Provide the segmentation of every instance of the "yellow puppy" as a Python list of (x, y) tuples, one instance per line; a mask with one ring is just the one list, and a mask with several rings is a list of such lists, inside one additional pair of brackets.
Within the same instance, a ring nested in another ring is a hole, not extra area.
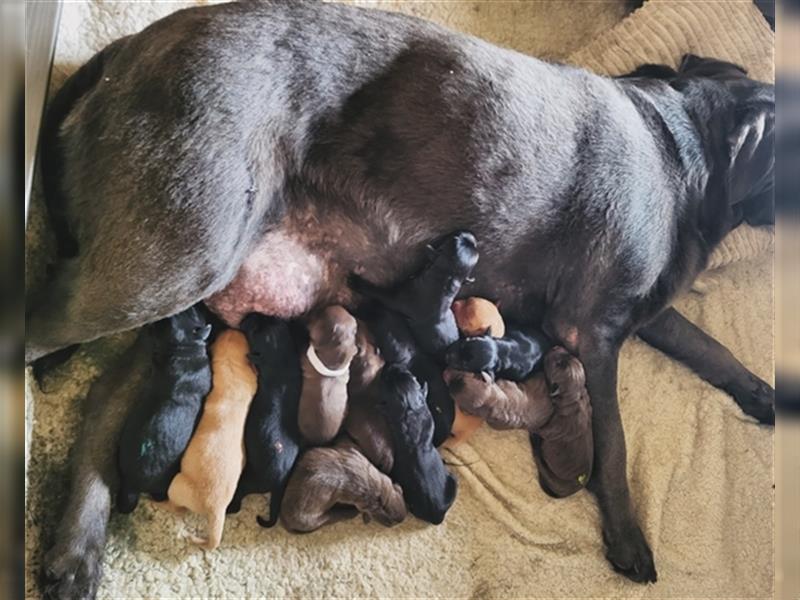
[(169, 499), (178, 508), (185, 507), (195, 513), (206, 515), (208, 520), (208, 539), (192, 536), (192, 541), (209, 549), (215, 549), (221, 541), (226, 510), (234, 495), (238, 481), (245, 464), (244, 427), (250, 404), (257, 390), (257, 376), (248, 358), (249, 347), (245, 335), (236, 330), (230, 329), (221, 333), (211, 347), (212, 370), (213, 378), (211, 391), (205, 401), (201, 418), (181, 461), (181, 471), (174, 477), (168, 490)]
[[(505, 333), (505, 324), (496, 305), (490, 301), (479, 297), (472, 297), (453, 302), (452, 309), (460, 332), (466, 336), (475, 336), (483, 334), (488, 330), (492, 337), (503, 337)], [(455, 418), (451, 430), (451, 436), (443, 443), (443, 447), (454, 447), (462, 443), (467, 439), (479, 428), (483, 421), (480, 417), (464, 413), (456, 402), (455, 409)]]

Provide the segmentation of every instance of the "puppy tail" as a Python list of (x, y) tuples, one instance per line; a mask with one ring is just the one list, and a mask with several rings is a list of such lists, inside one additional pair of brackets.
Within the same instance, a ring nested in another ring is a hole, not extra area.
[(269, 517), (268, 519), (261, 516), (257, 516), (257, 521), (260, 526), (266, 528), (270, 528), (276, 525), (278, 520), (284, 490), (282, 488), (281, 490), (272, 492), (270, 500), (269, 513)]

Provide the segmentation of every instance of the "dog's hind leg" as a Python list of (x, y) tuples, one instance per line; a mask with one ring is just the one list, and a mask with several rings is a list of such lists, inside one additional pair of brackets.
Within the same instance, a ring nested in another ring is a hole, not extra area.
[(66, 505), (55, 535), (55, 543), (43, 560), (42, 591), (46, 598), (91, 598), (95, 596), (101, 575), (101, 562), (105, 545), (114, 489), (118, 483), (115, 447), (125, 418), (149, 370), (150, 360), (146, 336), (140, 336), (133, 347), (120, 358), (117, 364), (98, 379), (90, 390), (81, 433), (73, 449), (71, 459), (71, 487)]
[(751, 372), (738, 361), (729, 350), (684, 317), (676, 309), (669, 307), (637, 332), (644, 341), (687, 366), (709, 383), (731, 395), (745, 413), (755, 418), (761, 423), (774, 424), (775, 418), (775, 408), (774, 389)]

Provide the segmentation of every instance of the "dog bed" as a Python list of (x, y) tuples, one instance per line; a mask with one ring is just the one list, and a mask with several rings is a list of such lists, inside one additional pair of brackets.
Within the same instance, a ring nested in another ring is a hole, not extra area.
[[(773, 574), (772, 543), (773, 521), (772, 431), (745, 418), (731, 399), (635, 338), (623, 347), (619, 381), (620, 402), (628, 446), (628, 472), (634, 505), (655, 555), (660, 580), (653, 586), (638, 586), (615, 574), (604, 559), (597, 507), (586, 492), (564, 500), (552, 500), (539, 489), (526, 435), (481, 428), (469, 443), (443, 454), (461, 483), (457, 500), (443, 525), (432, 527), (411, 518), (391, 530), (356, 520), (343, 522), (308, 535), (290, 535), (281, 528), (265, 531), (254, 522), (264, 506), (263, 498), (248, 497), (240, 514), (228, 518), (221, 548), (205, 554), (180, 537), (188, 523), (144, 501), (132, 516), (113, 516), (99, 597), (275, 596), (282, 597), (771, 597)], [(369, 4), (424, 16), (520, 50), (569, 61), (603, 73), (618, 74), (646, 61), (676, 64), (684, 52), (721, 57), (745, 65), (755, 77), (772, 80), (772, 33), (751, 2), (680, 2), (652, 0), (623, 20), (625, 2), (551, 3), (481, 2), (414, 2), (410, 0)], [(80, 416), (80, 401), (94, 378), (132, 337), (126, 334), (86, 345), (47, 381), (43, 392), (29, 382), (29, 421), (32, 431), (27, 477), (26, 548), (27, 596), (39, 596), (34, 578), (66, 494), (66, 459)], [(757, 375), (772, 383), (772, 230), (743, 228), (730, 235), (712, 259), (714, 285), (679, 299), (677, 305), (686, 316), (724, 343)], [(175, 3), (118, 2), (65, 3), (55, 61), (54, 86), (104, 44), (182, 6)], [(39, 200), (34, 196), (28, 234), (30, 280), (35, 283), (48, 246)], [(575, 53), (581, 42), (599, 34)]]

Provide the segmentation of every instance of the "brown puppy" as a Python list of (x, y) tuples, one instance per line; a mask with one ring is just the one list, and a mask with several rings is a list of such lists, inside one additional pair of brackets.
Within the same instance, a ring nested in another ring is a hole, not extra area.
[(354, 516), (359, 512), (363, 514), (365, 521), (371, 518), (386, 526), (392, 526), (402, 521), (407, 514), (401, 488), (392, 482), (390, 478), (376, 469), (350, 440), (341, 439), (332, 447), (310, 449), (301, 456), (289, 480), (282, 503), (280, 517), (285, 527), (290, 531), (309, 532), (336, 521)]
[(357, 351), (356, 342), (357, 322), (342, 306), (329, 306), (309, 322), (309, 346), (302, 360), (303, 382), (299, 408), (298, 422), (301, 434), (310, 444), (319, 445), (327, 443), (334, 439), (344, 420), (347, 407), (347, 388), (350, 364)]
[(245, 335), (233, 328), (221, 332), (211, 348), (212, 368), (212, 389), (206, 398), (200, 420), (181, 461), (181, 470), (173, 479), (168, 490), (168, 498), (174, 506), (208, 516), (208, 537), (204, 539), (192, 535), (192, 540), (210, 550), (216, 548), (221, 541), (226, 509), (233, 497), (245, 463), (244, 428), (249, 407), (257, 389), (257, 376), (248, 359), (249, 347)]
[[(502, 338), (505, 334), (505, 325), (501, 315), (496, 305), (488, 300), (476, 297), (454, 301), (452, 308), (460, 333), (466, 336), (477, 336), (488, 332), (494, 337)], [(479, 428), (483, 421), (480, 417), (464, 413), (456, 402), (455, 409), (455, 417), (451, 431), (451, 436), (441, 445), (445, 447), (454, 447), (464, 442)]]
[(559, 346), (549, 351), (544, 360), (544, 371), (521, 383), (499, 380), (493, 383), (489, 376), (446, 370), (444, 376), (456, 404), (468, 413), (483, 418), (494, 429), (524, 429), (530, 432), (541, 485), (546, 492), (557, 497), (567, 496), (581, 489), (590, 478), (593, 462), (593, 442), (591, 422), (591, 404), (585, 385), (585, 372), (579, 360)]
[(356, 337), (357, 353), (351, 364), (348, 388), (348, 409), (343, 428), (346, 433), (353, 439), (367, 458), (384, 473), (389, 473), (393, 467), (394, 456), (389, 430), (384, 417), (378, 410), (375, 404), (378, 392), (377, 376), (384, 365), (384, 361), (374, 340), (365, 323), (359, 319)]

